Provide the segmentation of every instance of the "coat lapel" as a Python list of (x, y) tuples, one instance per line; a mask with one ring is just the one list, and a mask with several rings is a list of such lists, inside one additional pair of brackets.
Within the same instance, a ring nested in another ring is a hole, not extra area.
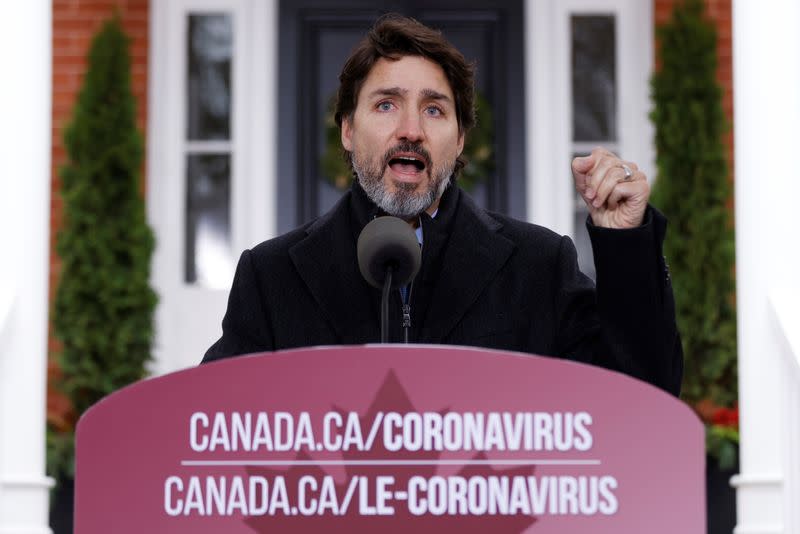
[(422, 330), (422, 341), (440, 344), (458, 323), (475, 302), (481, 293), (497, 274), (511, 255), (515, 247), (513, 242), (498, 234), (503, 225), (477, 207), (469, 197), (462, 192), (456, 216), (453, 222), (450, 238), (444, 252), (443, 263)]
[(356, 246), (349, 223), (348, 205), (350, 194), (343, 197), (333, 209), (310, 226), (307, 230), (307, 237), (292, 247), (288, 252), (300, 276), (317, 302), (320, 312), (334, 330), (342, 343), (370, 343), (379, 341), (379, 321), (371, 301), (370, 289), (359, 272), (356, 255)]

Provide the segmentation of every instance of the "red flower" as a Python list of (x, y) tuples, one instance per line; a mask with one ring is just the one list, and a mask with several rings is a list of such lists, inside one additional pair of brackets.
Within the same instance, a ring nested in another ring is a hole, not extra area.
[(739, 411), (738, 406), (731, 408), (718, 408), (713, 414), (711, 419), (713, 424), (726, 427), (733, 427), (738, 428), (739, 424)]

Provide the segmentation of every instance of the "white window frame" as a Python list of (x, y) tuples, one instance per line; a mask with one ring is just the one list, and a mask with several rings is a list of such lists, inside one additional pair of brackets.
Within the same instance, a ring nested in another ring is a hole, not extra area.
[(231, 79), (232, 87), (231, 142), (213, 143), (231, 153), (231, 245), (234, 258), (244, 249), (275, 235), (277, 223), (275, 206), (277, 185), (276, 158), (277, 102), (277, 3), (254, 0), (152, 0), (150, 17), (150, 49), (147, 148), (147, 214), (157, 239), (151, 278), (160, 300), (156, 313), (156, 335), (153, 372), (162, 373), (199, 363), (203, 350), (221, 334), (220, 321), (225, 309), (228, 289), (210, 289), (185, 282), (186, 154), (207, 142), (189, 142), (186, 135), (187, 23), (189, 14), (228, 13), (233, 17), (234, 36)]
[(548, 227), (561, 234), (575, 237), (575, 190), (569, 174), (572, 151), (576, 144), (572, 139), (571, 49), (570, 18), (574, 15), (615, 15), (618, 142), (616, 147), (622, 157), (636, 162), (652, 182), (655, 170), (653, 128), (648, 118), (651, 106), (649, 98), (649, 81), (654, 65), (653, 2), (637, 0), (526, 0), (525, 5), (526, 33), (526, 119), (528, 220)]

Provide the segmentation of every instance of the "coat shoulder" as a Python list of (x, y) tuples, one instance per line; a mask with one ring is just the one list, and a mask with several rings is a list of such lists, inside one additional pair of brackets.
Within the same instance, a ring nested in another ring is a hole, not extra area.
[(289, 251), (292, 247), (306, 238), (308, 229), (314, 222), (305, 225), (278, 236), (262, 242), (251, 249), (251, 253), (255, 261), (272, 261), (284, 259), (289, 260)]
[(469, 225), (478, 224), (514, 243), (518, 247), (524, 248), (531, 246), (538, 249), (547, 249), (552, 248), (557, 251), (564, 237), (545, 227), (535, 224), (522, 221), (501, 213), (490, 211), (478, 206), (469, 195), (461, 191), (461, 206), (465, 213), (464, 219)]
[(498, 223), (501, 227), (499, 231), (501, 235), (515, 243), (518, 248), (522, 250), (527, 250), (540, 254), (552, 251), (557, 252), (562, 244), (563, 236), (545, 227), (535, 224), (522, 221), (499, 213), (486, 211), (486, 215)]
[(347, 192), (330, 211), (286, 233), (262, 242), (251, 249), (254, 260), (258, 263), (262, 261), (273, 262), (277, 260), (290, 263), (290, 250), (316, 232), (328, 233), (333, 232), (335, 228), (339, 228), (347, 221), (346, 212), (351, 192)]

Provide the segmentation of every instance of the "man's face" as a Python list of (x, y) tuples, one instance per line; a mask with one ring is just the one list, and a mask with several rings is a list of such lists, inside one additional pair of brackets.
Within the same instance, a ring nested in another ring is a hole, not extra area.
[(406, 219), (413, 219), (423, 211), (434, 212), (451, 176), (456, 159), (463, 149), (464, 137), (459, 131), (453, 94), (444, 72), (438, 64), (420, 56), (405, 56), (395, 61), (380, 58), (375, 64), (361, 87), (353, 117), (343, 119), (341, 137), (344, 148), (351, 153), (353, 166), (362, 187), (371, 199), (387, 213)]

